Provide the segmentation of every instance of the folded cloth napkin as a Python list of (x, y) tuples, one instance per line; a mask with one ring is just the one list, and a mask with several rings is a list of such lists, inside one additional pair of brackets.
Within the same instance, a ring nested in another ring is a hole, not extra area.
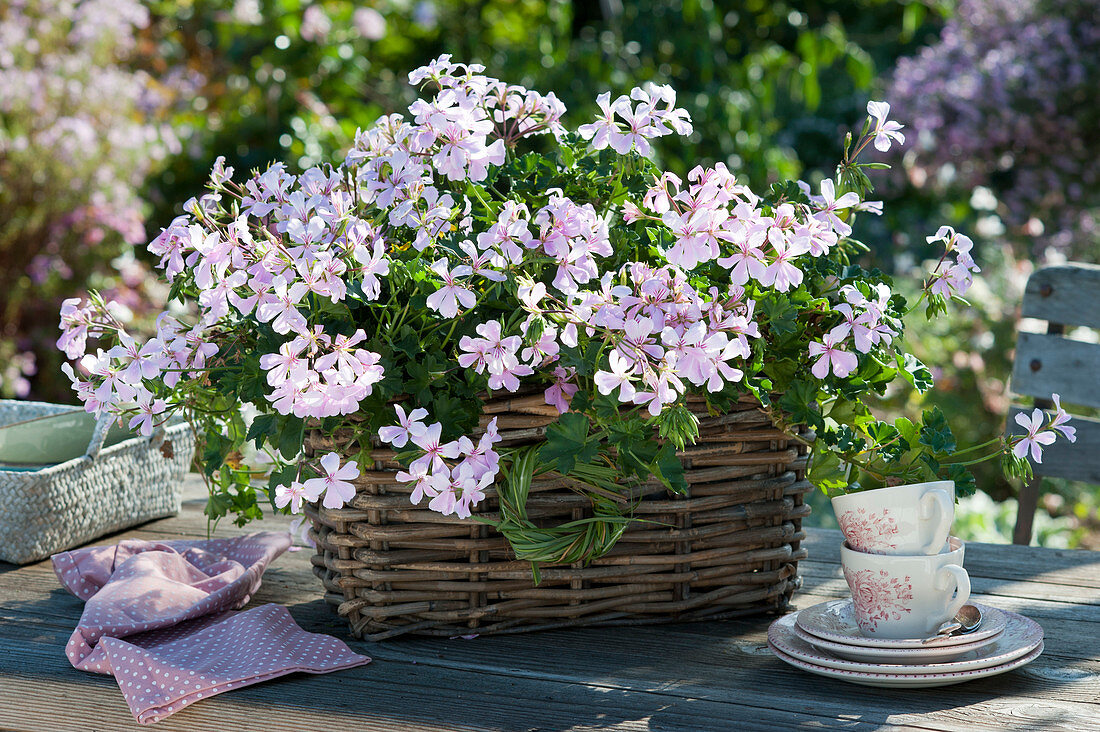
[(125, 540), (113, 547), (91, 547), (53, 555), (53, 567), (62, 585), (87, 604), (65, 650), (74, 668), (114, 676), (135, 718), (141, 723), (154, 723), (198, 700), (293, 672), (324, 673), (369, 663), (371, 659), (355, 653), (334, 637), (303, 632), (284, 607), (269, 604), (238, 613), (260, 585), (262, 572), (271, 561), (290, 546), (290, 536), (284, 533), (264, 532), (234, 538), (199, 541), (178, 540), (159, 542)]

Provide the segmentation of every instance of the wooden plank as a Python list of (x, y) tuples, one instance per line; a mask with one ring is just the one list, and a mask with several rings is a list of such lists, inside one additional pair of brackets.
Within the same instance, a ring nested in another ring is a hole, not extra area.
[(1011, 385), (1012, 393), (1039, 398), (1049, 398), (1052, 393), (1060, 394), (1062, 401), (1068, 404), (1090, 407), (1100, 407), (1100, 344), (1089, 343), (1073, 340), (1054, 334), (1022, 333), (1018, 334)]
[[(1072, 443), (1060, 436), (1054, 444), (1045, 447), (1043, 451), (1043, 463), (1032, 465), (1036, 475), (1095, 483), (1100, 483), (1100, 419), (1087, 417), (1073, 416), (1070, 425), (1076, 429), (1076, 441)], [(1026, 432), (1015, 420), (1015, 415), (1020, 413), (1031, 414), (1034, 408), (1012, 407), (1007, 420), (1008, 434), (1022, 434)], [(1100, 383), (1096, 389), (1100, 394)]]
[[(524, 694), (549, 694), (555, 700), (583, 689), (619, 697), (619, 705), (635, 702), (652, 705), (636, 716), (661, 729), (728, 729), (714, 719), (755, 720), (776, 730), (798, 722), (822, 726), (822, 718), (840, 720), (857, 708), (862, 722), (946, 729), (999, 729), (997, 719), (1017, 717), (1035, 722), (1061, 718), (1088, 726), (1098, 692), (1098, 673), (1080, 674), (1069, 683), (1061, 671), (1052, 678), (1038, 666), (1051, 658), (1037, 660), (1028, 674), (1021, 671), (1000, 679), (970, 683), (950, 690), (954, 712), (942, 713), (942, 701), (934, 695), (900, 691), (870, 690), (808, 676), (775, 660), (760, 641), (744, 642), (742, 633), (730, 634), (730, 624), (694, 624), (696, 633), (668, 639), (658, 633), (647, 639), (646, 653), (639, 655), (638, 632), (627, 629), (566, 631), (522, 637), (504, 637), (450, 642), (437, 639), (411, 639), (366, 646), (376, 660), (372, 665), (339, 673), (341, 700), (364, 699), (363, 718), (374, 721), (395, 689), (406, 693), (405, 703), (421, 704), (419, 696), (433, 682), (461, 690), (462, 679), (477, 678), (476, 688), (495, 698), (509, 699)], [(46, 648), (59, 658), (62, 638), (37, 635), (32, 645), (22, 633), (0, 642), (0, 674), (10, 677), (9, 668), (33, 667), (51, 678), (89, 679), (110, 692), (101, 695), (104, 707), (122, 708), (121, 698), (110, 704), (113, 684), (69, 669), (52, 667), (58, 660), (42, 657)], [(267, 684), (225, 695), (194, 706), (170, 719), (184, 720), (207, 705), (225, 707), (224, 719), (234, 721), (240, 704), (250, 704), (250, 691), (266, 702), (271, 697)], [(318, 686), (305, 676), (274, 683), (295, 686), (274, 691), (275, 698), (297, 702)], [(448, 704), (470, 705), (452, 693), (423, 701), (430, 709)], [(586, 728), (573, 714), (556, 717), (554, 729)], [(288, 725), (302, 720), (295, 703), (275, 711)], [(389, 718), (389, 722), (404, 729), (435, 720)], [(608, 729), (635, 729), (613, 715), (604, 711)], [(691, 714), (682, 720), (668, 715), (681, 702)], [(700, 701), (731, 707), (712, 714)], [(518, 709), (515, 719), (528, 721)], [(471, 718), (464, 712), (455, 723)]]
[[(374, 644), (351, 641), (352, 647), (377, 659), (366, 667), (320, 677), (296, 675), (203, 701), (157, 725), (167, 729), (309, 729), (317, 727), (352, 729), (676, 729), (899, 728), (950, 730), (1022, 728), (1100, 729), (1100, 603), (1096, 602), (1100, 554), (974, 544), (967, 547), (967, 565), (978, 587), (993, 604), (1038, 617), (1051, 638), (1047, 653), (1030, 666), (1009, 675), (940, 690), (918, 691), (867, 689), (808, 675), (775, 660), (763, 643), (769, 618), (646, 628), (583, 629), (466, 640), (405, 638)], [(0, 564), (0, 729), (136, 729), (112, 680), (72, 670), (61, 651), (80, 613), (82, 604), (59, 588), (47, 562), (20, 568)], [(253, 603), (283, 603), (306, 630), (346, 636), (346, 625), (323, 601), (306, 550), (281, 556), (269, 569)], [(806, 541), (812, 560), (801, 562), (806, 588), (795, 599), (801, 607), (848, 592), (838, 567), (840, 532), (811, 530)], [(189, 480), (182, 516), (149, 524), (122, 534), (135, 537), (206, 536), (199, 489)], [(242, 530), (227, 524), (215, 533), (224, 536), (286, 525), (282, 518)], [(52, 716), (23, 719), (28, 703)]]
[[(258, 729), (289, 732), (308, 729), (383, 730), (409, 730), (598, 729), (639, 731), (653, 729), (683, 730), (720, 729), (732, 723), (753, 730), (785, 729), (808, 720), (791, 712), (597, 686), (584, 686), (521, 678), (499, 678), (437, 667), (423, 670), (413, 665), (375, 663), (370, 677), (352, 678), (350, 671), (331, 676), (294, 675), (239, 690), (190, 706), (156, 725), (161, 730), (209, 730)], [(134, 723), (112, 679), (57, 679), (56, 674), (26, 674), (21, 671), (41, 659), (16, 649), (5, 657), (21, 668), (0, 667), (5, 676), (0, 688), (0, 728), (31, 731), (107, 729), (116, 730), (148, 729)], [(27, 699), (35, 699), (33, 717), (26, 706)], [(831, 726), (825, 718), (819, 716), (820, 726)], [(874, 723), (864, 723), (863, 729), (874, 729)]]
[(1022, 307), (1022, 317), (1035, 318), (1055, 323), (1100, 328), (1100, 265), (1080, 263), (1071, 263), (1063, 265), (1048, 266), (1035, 271), (1029, 278), (1026, 284)]
[[(647, 637), (647, 650), (652, 656), (669, 662), (657, 668), (644, 664), (630, 663), (638, 654), (637, 631), (626, 629), (576, 631), (501, 639), (486, 638), (471, 642), (445, 642), (438, 639), (411, 639), (378, 645), (362, 644), (357, 646), (379, 659), (393, 653), (395, 659), (411, 660), (424, 666), (435, 665), (462, 668), (472, 665), (462, 653), (472, 653), (483, 665), (489, 658), (492, 668), (475, 666), (480, 674), (495, 668), (509, 674), (518, 672), (545, 673), (544, 652), (551, 650), (557, 660), (553, 670), (554, 676), (579, 681), (587, 679), (606, 680), (610, 669), (628, 668), (639, 674), (617, 682), (622, 685), (655, 684), (666, 691), (673, 688), (697, 697), (708, 693), (706, 689), (687, 688), (668, 673), (671, 668), (683, 679), (707, 679), (706, 686), (735, 693), (740, 685), (752, 686), (753, 671), (739, 676), (730, 670), (730, 665), (740, 668), (746, 665), (744, 659), (730, 657), (729, 644), (735, 644), (741, 654), (760, 655), (767, 620), (738, 624), (706, 623), (664, 627)], [(1049, 667), (1040, 677), (1046, 679), (1053, 674), (1059, 682), (1064, 673), (1078, 674), (1075, 697), (1091, 700), (1099, 695), (1095, 683), (1082, 689), (1081, 674), (1095, 678), (1095, 672), (1058, 663)], [(332, 631), (328, 628), (313, 628), (300, 607), (292, 606), (291, 611), (307, 630)], [(313, 603), (309, 612), (327, 616), (327, 609)], [(804, 683), (806, 678), (797, 674), (788, 681), (793, 686)], [(59, 630), (55, 646), (60, 647), (67, 634)], [(509, 645), (512, 652), (501, 652), (501, 644)], [(1072, 644), (1073, 631), (1062, 635)], [(795, 693), (796, 689), (784, 687), (782, 694)], [(1040, 696), (1046, 696), (1051, 690), (1043, 686)], [(837, 579), (837, 595), (844, 581)], [(769, 683), (773, 681), (770, 671), (759, 671), (768, 673)], [(526, 662), (529, 668), (517, 668)], [(486, 653), (487, 643), (493, 652)], [(807, 597), (806, 603), (817, 601)]]
[[(707, 701), (658, 689), (651, 691), (624, 688), (613, 683), (587, 684), (533, 676), (518, 670), (419, 663), (412, 653), (391, 660), (377, 656), (373, 664), (326, 677), (296, 675), (238, 690), (191, 706), (157, 725), (157, 729), (261, 729), (294, 730), (322, 728), (356, 730), (462, 730), (537, 729), (684, 730), (719, 729), (735, 723), (738, 728), (756, 730), (783, 729), (813, 721), (814, 726), (837, 727), (828, 717), (757, 706), (734, 695)], [(19, 638), (0, 640), (0, 726), (4, 729), (136, 729), (112, 679), (65, 668)], [(12, 701), (30, 695), (40, 704), (35, 719), (27, 719)], [(875, 729), (883, 720), (869, 720), (856, 728)]]

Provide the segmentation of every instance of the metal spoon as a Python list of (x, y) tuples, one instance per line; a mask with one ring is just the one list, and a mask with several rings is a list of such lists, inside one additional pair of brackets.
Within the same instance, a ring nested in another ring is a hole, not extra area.
[(954, 617), (952, 621), (948, 621), (941, 625), (934, 636), (924, 639), (921, 643), (926, 644), (936, 640), (958, 634), (964, 634), (972, 632), (978, 628), (982, 621), (982, 614), (979, 608), (969, 604), (961, 607)]

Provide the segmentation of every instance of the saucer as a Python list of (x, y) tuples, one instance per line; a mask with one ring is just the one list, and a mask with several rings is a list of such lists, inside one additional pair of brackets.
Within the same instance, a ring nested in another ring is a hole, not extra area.
[(1004, 633), (973, 642), (948, 646), (930, 644), (919, 647), (903, 648), (883, 648), (852, 645), (827, 641), (804, 631), (792, 619), (791, 624), (793, 634), (805, 642), (820, 650), (837, 657), (865, 663), (902, 664), (927, 664), (947, 662), (982, 648), (999, 640)]
[(830, 668), (850, 671), (904, 675), (939, 674), (981, 669), (1003, 665), (1031, 652), (1043, 642), (1043, 630), (1035, 621), (1015, 613), (1007, 613), (1007, 627), (1003, 633), (987, 641), (979, 641), (978, 646), (955, 646), (936, 650), (953, 652), (956, 660), (948, 662), (921, 661), (905, 657), (918, 649), (858, 649), (878, 653), (883, 660), (877, 662), (845, 660), (838, 651), (826, 652), (818, 642), (808, 641), (796, 626), (793, 615), (788, 615), (773, 622), (768, 632), (769, 644), (785, 654), (808, 663)]
[(849, 646), (862, 646), (872, 648), (900, 648), (904, 649), (937, 647), (969, 644), (998, 635), (1005, 629), (1007, 621), (1004, 613), (996, 608), (974, 603), (982, 612), (982, 623), (978, 630), (965, 634), (939, 638), (926, 644), (920, 639), (898, 639), (876, 638), (864, 635), (857, 624), (851, 598), (822, 602), (797, 613), (795, 622), (802, 630), (821, 639)]
[(859, 685), (887, 688), (920, 688), (944, 686), (997, 675), (1024, 666), (1039, 656), (1044, 648), (1042, 643), (1025, 655), (1000, 665), (965, 671), (919, 674), (877, 673), (829, 668), (795, 658), (784, 653), (769, 642), (769, 647), (779, 659), (797, 668), (819, 675), (842, 680)]

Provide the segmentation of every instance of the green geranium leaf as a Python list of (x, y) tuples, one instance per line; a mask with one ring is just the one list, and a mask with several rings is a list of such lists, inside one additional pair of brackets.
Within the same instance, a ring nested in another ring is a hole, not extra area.
[(948, 478), (955, 482), (955, 491), (956, 497), (967, 497), (976, 493), (976, 480), (974, 475), (964, 466), (957, 464), (952, 464), (948, 466)]
[(956, 448), (956, 441), (944, 415), (938, 406), (923, 412), (923, 425), (920, 430), (919, 443), (928, 447), (936, 454), (944, 454), (953, 452)]
[(807, 477), (810, 482), (827, 493), (838, 491), (846, 487), (848, 483), (846, 467), (842, 463), (840, 458), (836, 453), (831, 451), (815, 450), (812, 457)]
[(245, 441), (254, 440), (257, 449), (262, 449), (265, 439), (273, 436), (277, 433), (276, 416), (271, 414), (261, 414), (254, 419), (246, 435)]
[(792, 305), (790, 299), (779, 295), (758, 301), (767, 317), (770, 329), (774, 334), (779, 335), (798, 332), (798, 309)]
[(846, 453), (858, 452), (866, 445), (866, 441), (857, 435), (851, 426), (845, 424), (838, 427), (835, 431), (836, 446), (839, 451)]
[(913, 355), (898, 353), (896, 359), (901, 375), (922, 394), (933, 386), (933, 377), (928, 367)]
[(284, 459), (293, 460), (302, 450), (304, 439), (304, 420), (292, 416), (282, 417), (278, 435), (278, 448)]
[(587, 463), (592, 461), (598, 453), (598, 442), (589, 438), (590, 421), (585, 415), (572, 412), (567, 412), (559, 417), (558, 421), (547, 427), (546, 442), (540, 449), (539, 458), (541, 462), (555, 465), (559, 473), (568, 474), (578, 462)]
[(889, 461), (896, 461), (911, 448), (910, 444), (906, 441), (897, 427), (886, 422), (875, 422), (866, 426), (866, 432), (874, 443), (880, 446), (880, 453), (883, 459)]
[(688, 487), (683, 466), (672, 445), (666, 443), (659, 451), (653, 463), (654, 475), (671, 491), (677, 493), (686, 493)]
[(824, 422), (817, 408), (817, 387), (809, 382), (801, 381), (793, 381), (779, 400), (780, 407), (788, 413), (792, 422), (806, 424), (819, 430), (824, 428)]

